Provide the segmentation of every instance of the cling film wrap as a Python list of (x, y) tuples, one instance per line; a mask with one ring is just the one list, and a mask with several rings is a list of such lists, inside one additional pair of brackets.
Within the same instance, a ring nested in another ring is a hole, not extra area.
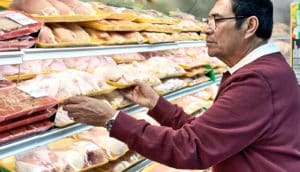
[(109, 161), (113, 161), (118, 159), (126, 154), (129, 150), (129, 149), (126, 144), (115, 139), (110, 137), (108, 131), (103, 127), (95, 127), (88, 130), (78, 133), (72, 136), (77, 140), (84, 140), (92, 142), (103, 149), (105, 153), (106, 157)]

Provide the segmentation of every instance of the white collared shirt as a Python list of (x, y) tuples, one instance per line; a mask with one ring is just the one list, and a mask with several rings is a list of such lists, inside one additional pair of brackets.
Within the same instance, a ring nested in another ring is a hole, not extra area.
[(227, 69), (229, 71), (231, 75), (232, 74), (244, 66), (248, 64), (265, 55), (266, 55), (278, 52), (280, 51), (275, 45), (271, 43), (267, 43), (267, 44), (262, 45), (258, 47), (255, 49), (242, 59), (236, 64), (232, 67)]

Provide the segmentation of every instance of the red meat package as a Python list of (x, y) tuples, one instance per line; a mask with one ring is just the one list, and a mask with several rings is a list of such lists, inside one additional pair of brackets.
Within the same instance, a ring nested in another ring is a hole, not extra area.
[(0, 122), (6, 121), (26, 115), (29, 115), (35, 112), (37, 112), (49, 109), (53, 107), (58, 104), (58, 101), (54, 98), (46, 96), (36, 98), (22, 91), (15, 87), (11, 87), (11, 88), (4, 89), (0, 89)]
[(47, 130), (51, 128), (54, 124), (53, 122), (46, 120), (42, 121), (40, 121), (29, 125), (16, 128), (9, 131), (4, 132), (0, 133), (0, 144), (16, 140), (17, 139), (23, 138), (23, 137), (39, 133)]
[(23, 36), (21, 37), (15, 38), (7, 40), (1, 41), (0, 39), (0, 51), (16, 51), (16, 50), (28, 48), (33, 47), (38, 40), (39, 39), (31, 36)]
[(28, 115), (17, 118), (3, 122), (0, 123), (0, 132), (8, 131), (15, 128), (22, 126), (24, 126), (40, 121), (50, 118), (56, 111), (56, 109), (55, 108), (51, 108), (51, 109), (40, 112), (33, 113), (32, 115)]
[(0, 11), (0, 40), (5, 40), (22, 36), (31, 34), (37, 32), (42, 28), (43, 22), (42, 22), (31, 17), (30, 16), (18, 11), (8, 10), (3, 10), (5, 11)]

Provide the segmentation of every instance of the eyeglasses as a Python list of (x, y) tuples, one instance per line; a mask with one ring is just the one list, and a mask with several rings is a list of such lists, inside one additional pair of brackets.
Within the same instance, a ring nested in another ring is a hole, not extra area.
[(203, 18), (202, 21), (207, 23), (209, 28), (213, 31), (215, 31), (216, 27), (216, 23), (220, 22), (221, 21), (232, 19), (243, 19), (249, 17), (247, 16), (238, 16), (230, 17), (218, 18), (214, 18), (217, 16), (210, 16), (207, 18)]

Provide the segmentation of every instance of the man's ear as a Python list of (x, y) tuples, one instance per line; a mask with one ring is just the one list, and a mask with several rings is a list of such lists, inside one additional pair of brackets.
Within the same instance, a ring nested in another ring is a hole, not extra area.
[(259, 21), (257, 17), (255, 16), (250, 16), (252, 17), (248, 17), (244, 23), (242, 24), (244, 24), (245, 34), (244, 38), (247, 39), (253, 36), (257, 30), (259, 25)]

